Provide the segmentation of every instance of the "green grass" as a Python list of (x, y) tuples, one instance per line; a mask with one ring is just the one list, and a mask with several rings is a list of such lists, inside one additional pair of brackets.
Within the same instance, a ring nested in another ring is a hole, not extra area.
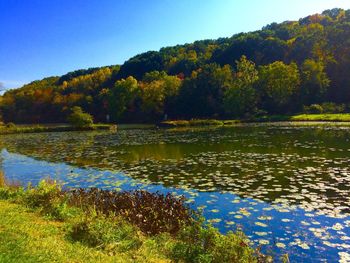
[(68, 205), (69, 193), (62, 191), (55, 183), (42, 181), (37, 188), (30, 188), (26, 191), (22, 188), (6, 186), (5, 180), (0, 180), (0, 262), (155, 262), (216, 262), (220, 263), (229, 262), (245, 263), (256, 262), (266, 262), (269, 258), (249, 247), (247, 239), (242, 232), (232, 233), (221, 235), (217, 229), (205, 224), (203, 220), (199, 218), (186, 225), (175, 234), (163, 233), (150, 235), (143, 232), (136, 226), (127, 221), (122, 215), (117, 216), (113, 214), (101, 214), (93, 207), (87, 210)]
[(239, 123), (256, 122), (286, 122), (284, 121), (295, 122), (307, 121), (314, 122), (350, 122), (350, 113), (342, 113), (340, 114), (303, 114), (290, 116), (286, 115), (272, 115), (259, 117), (255, 118), (238, 120), (221, 120), (211, 119), (179, 120), (172, 120), (161, 122), (158, 126), (168, 128), (187, 127), (193, 127), (197, 126), (201, 127), (208, 126), (231, 126)]
[(304, 114), (292, 116), (290, 118), (291, 121), (322, 121), (341, 122), (350, 122), (350, 114), (348, 113), (345, 113), (341, 114)]
[(107, 130), (114, 129), (115, 125), (103, 124), (94, 124), (93, 126), (84, 128), (79, 128), (71, 126), (66, 124), (65, 125), (59, 124), (61, 125), (12, 125), (8, 126), (2, 125), (0, 127), (0, 134), (6, 134), (27, 133), (31, 133), (52, 132), (79, 131), (98, 130)]
[[(99, 249), (87, 246), (79, 242), (71, 242), (67, 237), (67, 228), (65, 222), (52, 221), (46, 220), (37, 213), (28, 210), (24, 206), (0, 200), (0, 262), (84, 262), (171, 262), (159, 253), (153, 253), (156, 248), (154, 241), (140, 237), (136, 237), (141, 244), (137, 250), (131, 250), (132, 253), (122, 252), (112, 253), (114, 252)], [(123, 242), (136, 242), (126, 235)]]
[(331, 114), (302, 114), (289, 116), (287, 115), (275, 115), (265, 116), (253, 119), (249, 122), (281, 122), (285, 121), (296, 122), (306, 121), (315, 122), (350, 122), (350, 114), (348, 113), (334, 114), (329, 113)]

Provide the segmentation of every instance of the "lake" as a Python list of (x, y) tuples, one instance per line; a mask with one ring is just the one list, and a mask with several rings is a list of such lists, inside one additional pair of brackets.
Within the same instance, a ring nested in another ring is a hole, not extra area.
[(291, 262), (333, 262), (350, 260), (350, 126), (331, 124), (315, 124), (267, 123), (239, 125), (234, 127), (170, 129), (140, 129), (120, 130), (116, 133), (108, 132), (75, 132), (7, 135), (0, 137), (1, 155), (1, 168), (6, 178), (26, 184), (30, 182), (34, 184), (46, 177), (58, 180), (67, 187), (98, 187), (106, 189), (126, 190), (143, 189), (151, 191), (172, 192), (176, 195), (184, 195), (188, 198), (187, 202), (191, 207), (201, 209), (206, 219), (223, 232), (231, 230), (242, 229), (250, 239), (254, 247), (261, 246), (263, 252), (271, 254), (277, 258), (288, 252)]

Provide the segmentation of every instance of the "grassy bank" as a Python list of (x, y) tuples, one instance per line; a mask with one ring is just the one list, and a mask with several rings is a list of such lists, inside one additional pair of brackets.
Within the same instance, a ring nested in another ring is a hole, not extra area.
[(226, 120), (206, 119), (195, 119), (191, 120), (172, 120), (160, 122), (158, 126), (161, 127), (167, 128), (186, 127), (207, 126), (226, 126), (236, 124), (242, 122), (238, 120)]
[(292, 116), (290, 118), (291, 121), (325, 121), (330, 122), (328, 121), (335, 122), (350, 122), (350, 114), (346, 113), (342, 113), (344, 114), (304, 114)]
[(327, 122), (350, 122), (350, 113), (344, 113), (342, 114), (303, 114), (290, 116), (286, 115), (277, 115), (265, 116), (257, 118), (244, 119), (240, 120), (227, 120), (205, 119), (183, 120), (176, 120), (164, 121), (159, 124), (159, 127), (169, 128), (184, 127), (207, 126), (227, 126), (234, 125), (240, 123), (263, 122), (283, 122), (287, 121), (296, 122), (304, 121)]
[(28, 210), (25, 206), (1, 200), (0, 203), (0, 262), (102, 262), (128, 262), (132, 258), (121, 254), (111, 256), (97, 249), (92, 249), (79, 243), (68, 241), (66, 237), (65, 223), (57, 221), (50, 221), (45, 219), (37, 213)]
[(312, 122), (350, 122), (350, 114), (348, 113), (343, 113), (341, 114), (302, 114), (289, 116), (287, 115), (278, 115), (266, 116), (250, 120), (248, 121), (251, 122), (277, 122), (284, 121), (299, 122), (303, 121)]
[(241, 123), (264, 122), (286, 122), (284, 121), (297, 122), (305, 121), (312, 122), (350, 122), (350, 113), (345, 113), (341, 114), (303, 114), (290, 116), (284, 115), (277, 115), (265, 116), (257, 118), (244, 119), (240, 120), (227, 120), (205, 119), (181, 120), (172, 120), (160, 122), (156, 125), (152, 124), (122, 124), (117, 126), (109, 124), (94, 124), (90, 127), (82, 128), (75, 127), (67, 124), (35, 125), (0, 125), (0, 134), (30, 133), (51, 132), (79, 131), (100, 130), (116, 130), (117, 128), (121, 130), (128, 129), (147, 129), (157, 127), (155, 126), (166, 128), (193, 127), (201, 127), (210, 126), (214, 127), (225, 126), (230, 126)]
[(6, 134), (27, 133), (31, 133), (52, 132), (56, 132), (75, 131), (79, 131), (100, 130), (108, 130), (115, 129), (115, 125), (103, 124), (94, 124), (90, 127), (80, 128), (65, 124), (66, 125), (15, 125), (12, 124), (8, 125), (1, 125), (0, 128), (0, 134)]
[(135, 192), (112, 192), (95, 189), (87, 190), (62, 191), (57, 184), (42, 181), (37, 188), (30, 188), (26, 190), (16, 187), (0, 186), (0, 262), (156, 262), (266, 262), (268, 259), (257, 251), (249, 247), (246, 237), (240, 232), (223, 235), (219, 233), (217, 229), (205, 224), (203, 220), (185, 205), (184, 199), (179, 199), (169, 195), (153, 194), (141, 191)]

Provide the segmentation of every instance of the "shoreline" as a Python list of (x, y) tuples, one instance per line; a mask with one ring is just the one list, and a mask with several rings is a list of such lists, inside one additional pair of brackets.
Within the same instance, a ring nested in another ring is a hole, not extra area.
[(158, 126), (162, 128), (190, 127), (201, 126), (232, 126), (237, 124), (252, 123), (269, 123), (267, 122), (276, 123), (284, 122), (295, 123), (309, 122), (318, 123), (339, 123), (350, 124), (350, 114), (302, 114), (289, 116), (285, 115), (280, 115), (264, 116), (259, 118), (243, 119), (231, 120), (209, 119), (202, 119), (180, 120), (172, 120), (160, 122)]
[(68, 125), (57, 124), (57, 125), (53, 124), (47, 125), (40, 124), (36, 125), (27, 124), (29, 125), (16, 125), (9, 127), (4, 126), (0, 127), (0, 135), (12, 134), (31, 133), (57, 132), (80, 131), (88, 131), (105, 130), (109, 130), (113, 131), (117, 129), (117, 125), (103, 124), (96, 124), (92, 125), (94, 126), (81, 128)]
[(81, 131), (89, 131), (108, 130), (112, 131), (132, 129), (170, 128), (202, 127), (221, 127), (223, 126), (228, 127), (241, 124), (266, 123), (282, 123), (284, 122), (300, 124), (317, 124), (322, 125), (329, 124), (350, 125), (350, 113), (344, 114), (304, 114), (288, 116), (282, 115), (263, 116), (258, 118), (229, 120), (215, 119), (202, 119), (180, 120), (171, 120), (159, 122), (160, 123), (146, 124), (135, 123), (129, 124), (95, 124), (90, 127), (81, 128), (72, 126), (67, 124), (21, 124), (8, 127), (5, 125), (0, 126), (0, 135), (12, 134), (31, 133), (58, 132)]
[[(118, 258), (128, 262), (190, 262), (194, 259), (198, 260), (203, 257), (211, 257), (215, 263), (221, 258), (226, 262), (271, 262), (271, 257), (261, 254), (259, 250), (250, 246), (247, 237), (240, 231), (222, 234), (215, 228), (204, 223), (199, 216), (184, 204), (185, 200), (168, 195), (153, 194), (145, 191), (125, 192), (116, 192), (93, 189), (80, 189), (64, 191), (53, 180), (41, 181), (37, 187), (25, 189), (18, 187), (4, 184), (4, 177), (0, 182), (0, 213), (1, 217), (0, 228), (4, 234), (0, 238), (0, 261), (5, 258), (9, 261), (23, 260), (29, 252), (32, 261), (41, 258), (50, 261), (68, 262), (72, 257), (78, 262), (85, 262), (87, 252), (89, 259), (96, 262), (103, 258), (105, 262), (116, 262)], [(22, 234), (18, 234), (19, 229)]]

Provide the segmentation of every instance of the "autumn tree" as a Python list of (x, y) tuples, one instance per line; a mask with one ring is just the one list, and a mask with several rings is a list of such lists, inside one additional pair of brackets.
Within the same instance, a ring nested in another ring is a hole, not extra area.
[(172, 111), (171, 107), (174, 107), (174, 100), (178, 93), (179, 88), (181, 84), (181, 80), (175, 76), (169, 76), (164, 72), (155, 71), (146, 74), (143, 79), (143, 81), (141, 84), (141, 92), (142, 104), (141, 108), (144, 113), (149, 116), (153, 116), (154, 119), (159, 119), (165, 114)]

